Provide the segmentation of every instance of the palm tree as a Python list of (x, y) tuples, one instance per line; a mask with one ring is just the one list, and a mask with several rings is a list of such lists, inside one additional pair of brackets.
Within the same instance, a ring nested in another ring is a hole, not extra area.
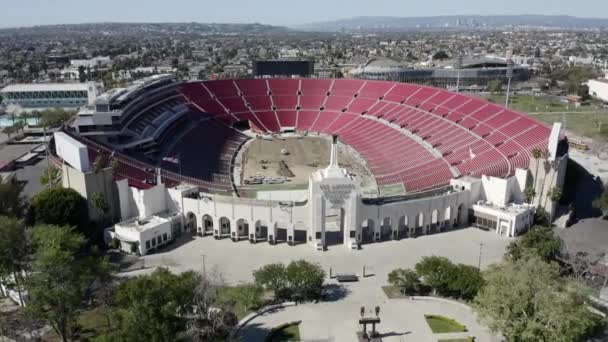
[[(541, 158), (542, 154), (542, 150), (538, 148), (536, 148), (532, 150), (532, 155), (533, 157), (536, 161), (536, 165), (534, 179), (534, 183), (533, 188), (534, 192), (536, 191), (537, 187), (538, 171), (539, 167), (539, 159)], [(537, 193), (533, 194), (536, 195), (536, 194)], [(532, 199), (533, 200), (534, 196)]]
[(532, 204), (532, 202), (536, 193), (535, 189), (532, 187), (527, 187), (524, 191), (524, 195), (528, 203)]
[(102, 211), (102, 223), (105, 223), (105, 219), (108, 211), (110, 210), (109, 204), (106, 198), (103, 194), (99, 192), (94, 192), (91, 197), (91, 201), (94, 207)]
[[(554, 203), (558, 202), (562, 197), (562, 190), (558, 187), (553, 187), (553, 188), (549, 190), (548, 195), (547, 197)], [(549, 225), (550, 227), (553, 219), (553, 210), (550, 210), (550, 216)]]

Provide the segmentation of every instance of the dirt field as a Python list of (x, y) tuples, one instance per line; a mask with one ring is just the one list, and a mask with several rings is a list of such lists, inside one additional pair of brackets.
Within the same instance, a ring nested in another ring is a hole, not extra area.
[[(309, 175), (313, 172), (328, 165), (330, 153), (330, 139), (325, 137), (296, 137), (276, 138), (272, 140), (256, 139), (247, 146), (243, 154), (242, 169), (242, 179), (246, 180), (253, 176), (260, 175), (270, 177), (286, 176), (284, 172), (280, 172), (280, 162), (284, 161), (293, 177), (287, 177), (288, 182), (284, 184), (292, 185), (308, 184)], [(356, 176), (357, 181), (365, 192), (378, 192), (374, 177), (366, 166), (364, 160), (349, 146), (340, 144), (338, 158), (340, 165)], [(284, 155), (281, 152), (284, 148), (290, 154)], [(273, 188), (278, 187), (273, 184)]]

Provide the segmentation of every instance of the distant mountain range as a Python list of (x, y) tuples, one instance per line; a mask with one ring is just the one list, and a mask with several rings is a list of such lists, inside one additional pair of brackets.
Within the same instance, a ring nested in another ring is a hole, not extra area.
[(30, 34), (51, 36), (67, 34), (78, 35), (98, 34), (102, 33), (106, 35), (120, 34), (125, 35), (158, 34), (168, 35), (185, 34), (265, 34), (290, 31), (287, 28), (256, 23), (241, 24), (219, 23), (123, 23), (104, 22), (106, 23), (93, 23), (50, 25), (15, 28), (0, 28), (0, 36), (7, 35), (17, 36)]
[(522, 15), (497, 15), (487, 16), (465, 15), (455, 16), (417, 17), (358, 17), (333, 21), (313, 23), (291, 27), (300, 30), (337, 32), (335, 31), (353, 31), (376, 32), (405, 31), (450, 29), (454, 30), (463, 29), (494, 30), (511, 29), (557, 29), (572, 30), (595, 29), (608, 29), (608, 19), (598, 18), (583, 18), (568, 16)]

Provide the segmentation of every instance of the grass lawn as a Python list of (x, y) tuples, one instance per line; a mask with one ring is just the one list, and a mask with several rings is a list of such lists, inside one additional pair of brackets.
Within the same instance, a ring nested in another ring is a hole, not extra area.
[(294, 324), (289, 322), (288, 324), (281, 325), (277, 327), (273, 328), (271, 332), (266, 339), (266, 342), (272, 342), (295, 341), (300, 341), (299, 323)]
[[(510, 108), (519, 111), (527, 113), (542, 112), (566, 112), (570, 111), (574, 112), (593, 111), (597, 109), (595, 105), (587, 105), (576, 108), (573, 104), (562, 103), (558, 97), (554, 96), (515, 95), (512, 95), (510, 99)], [(490, 101), (504, 106), (505, 101), (505, 94), (490, 94), (483, 97)]]
[[(97, 336), (103, 333), (108, 329), (107, 318), (100, 307), (96, 307), (81, 312), (78, 318), (78, 322), (81, 327), (81, 332), (79, 337), (79, 341), (88, 341)], [(48, 334), (42, 337), (46, 341), (60, 341), (59, 337), (52, 329)]]
[(465, 327), (456, 321), (452, 319), (445, 317), (437, 315), (425, 315), (426, 322), (434, 333), (448, 333), (465, 332), (467, 331)]
[(399, 288), (400, 287), (389, 285), (385, 286), (383, 286), (382, 289), (386, 296), (390, 299), (401, 298), (405, 298), (409, 297), (401, 292)]
[[(555, 122), (561, 122), (565, 115), (567, 129), (578, 135), (596, 139), (608, 140), (608, 110), (601, 108), (594, 104), (577, 108), (572, 105), (561, 103), (557, 97), (546, 96), (516, 95), (512, 99), (511, 108), (524, 113), (532, 113), (539, 112), (543, 114), (531, 114), (532, 117), (547, 124), (551, 125)], [(504, 105), (504, 94), (491, 94), (486, 96), (487, 99), (500, 105)], [(604, 124), (600, 134), (598, 123)]]
[(474, 341), (473, 337), (467, 337), (469, 338), (455, 339), (441, 339), (437, 341), (439, 342), (474, 342)]
[[(576, 113), (566, 114), (566, 128), (578, 135), (593, 138), (597, 138), (608, 139), (608, 112), (591, 112), (589, 113)], [(562, 114), (539, 114), (531, 116), (537, 119), (548, 124), (558, 121), (562, 122)], [(598, 123), (602, 123), (602, 133), (600, 133)]]

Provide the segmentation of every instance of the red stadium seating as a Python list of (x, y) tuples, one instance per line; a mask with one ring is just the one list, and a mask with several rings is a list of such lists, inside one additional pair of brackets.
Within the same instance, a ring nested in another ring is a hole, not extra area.
[[(175, 166), (162, 163), (163, 177), (175, 181), (186, 180), (217, 191), (231, 191), (230, 171), (232, 156), (236, 150), (247, 138), (237, 130), (236, 124), (248, 120), (251, 128), (259, 133), (275, 133), (288, 128), (304, 132), (315, 132), (340, 136), (341, 140), (358, 151), (367, 162), (379, 185), (402, 184), (408, 192), (427, 190), (446, 185), (453, 177), (484, 174), (501, 177), (512, 175), (516, 167), (527, 167), (532, 149), (546, 147), (550, 130), (547, 126), (527, 116), (479, 99), (441, 89), (411, 84), (351, 79), (243, 79), (181, 83), (177, 88), (181, 97), (179, 102), (189, 102), (193, 110), (191, 117), (199, 116), (203, 119), (192, 125), (170, 152), (184, 154), (183, 174), (179, 174)], [(175, 103), (167, 99), (154, 103), (130, 117), (129, 130), (136, 133), (141, 132)], [(135, 183), (147, 184), (155, 177), (132, 162), (120, 168), (118, 174)]]

